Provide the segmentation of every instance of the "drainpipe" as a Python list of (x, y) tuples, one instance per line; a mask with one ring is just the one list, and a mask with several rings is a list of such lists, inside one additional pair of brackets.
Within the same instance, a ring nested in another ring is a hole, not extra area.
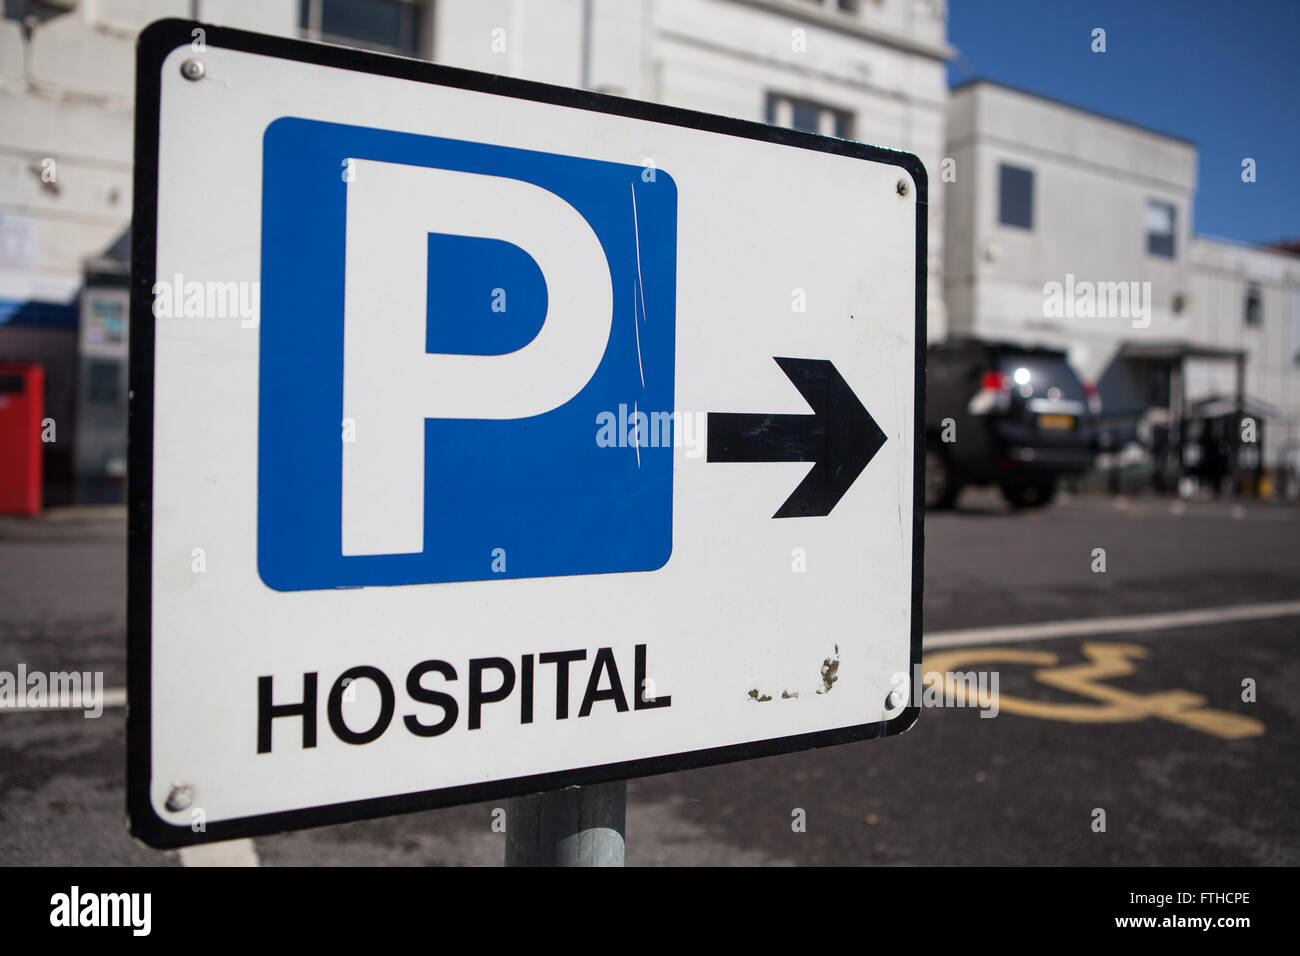
[(580, 84), (583, 89), (591, 89), (591, 60), (593, 9), (593, 0), (583, 0), (582, 13), (581, 40), (581, 71)]

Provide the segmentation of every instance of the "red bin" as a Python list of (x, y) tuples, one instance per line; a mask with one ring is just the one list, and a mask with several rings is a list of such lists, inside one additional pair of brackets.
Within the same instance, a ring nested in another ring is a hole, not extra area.
[(40, 512), (42, 501), (42, 426), (44, 401), (44, 372), (42, 366), (33, 364), (0, 363), (0, 514), (36, 515)]

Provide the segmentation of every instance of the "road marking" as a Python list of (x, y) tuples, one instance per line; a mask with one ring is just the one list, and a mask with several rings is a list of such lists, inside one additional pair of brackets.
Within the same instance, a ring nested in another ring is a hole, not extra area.
[[(1042, 511), (1039, 516), (1060, 514), (1077, 519), (1107, 508), (1124, 513), (1119, 517), (1166, 520), (1170, 517), (1262, 522), (1274, 522), (1278, 521), (1294, 523), (1300, 520), (1300, 513), (1293, 507), (1260, 503), (1249, 507), (1239, 503), (1228, 505), (1219, 502), (1194, 500), (1190, 501), (1176, 500), (1166, 502), (1160, 498), (1099, 500), (1080, 497), (1072, 501), (1060, 499), (1057, 507)], [(1015, 520), (1020, 520), (1031, 515), (1025, 514)]]
[(979, 644), (1033, 641), (1078, 636), (1148, 631), (1300, 615), (1300, 600), (1115, 617), (1091, 618), (995, 627), (972, 628), (926, 633), (923, 638), (924, 650), (970, 646)]
[(238, 839), (234, 840), (204, 844), (181, 848), (179, 852), (181, 863), (187, 867), (259, 867), (260, 862), (253, 839)]
[[(1156, 717), (1223, 739), (1238, 739), (1264, 735), (1265, 724), (1248, 716), (1207, 708), (1207, 697), (1182, 689), (1144, 694), (1130, 692), (1104, 682), (1109, 679), (1130, 676), (1138, 670), (1132, 661), (1146, 658), (1147, 649), (1139, 645), (1084, 643), (1081, 650), (1089, 663), (1038, 668), (1033, 675), (1038, 682), (1093, 701), (1089, 703), (1066, 703), (1032, 700), (997, 692), (995, 705), (997, 712), (1006, 711), (1029, 717), (1077, 723), (1104, 723), (1131, 722)], [(927, 655), (923, 662), (923, 681), (933, 672), (942, 681), (944, 692), (961, 703), (969, 687), (956, 671), (964, 665), (989, 662), (1058, 665), (1058, 654), (1005, 648), (982, 648)]]
[[(1148, 631), (1300, 615), (1300, 601), (1285, 601), (1117, 617), (1090, 618), (1026, 624), (929, 632), (924, 635), (923, 643), (926, 650), (961, 647), (998, 642), (1019, 642), (1101, 634)], [(39, 708), (27, 708), (22, 703), (0, 703), (0, 710), (57, 709), (86, 709), (86, 704), (74, 695), (60, 701), (58, 705), (49, 705)], [(126, 688), (109, 688), (102, 693), (102, 704), (105, 709), (126, 706)]]

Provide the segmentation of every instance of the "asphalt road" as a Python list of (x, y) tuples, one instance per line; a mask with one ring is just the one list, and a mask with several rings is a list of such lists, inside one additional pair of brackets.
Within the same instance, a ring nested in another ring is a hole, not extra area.
[[(1300, 599), (1300, 510), (1275, 505), (1075, 498), (1038, 513), (1009, 514), (994, 497), (968, 493), (960, 510), (928, 517), (925, 617), (928, 662), (949, 670), (998, 674), (1000, 713), (990, 720), (971, 707), (926, 707), (915, 729), (900, 737), (630, 781), (627, 831), (629, 864), (922, 864), (1300, 864), (1300, 828), (1294, 810), (1300, 748), (1300, 614), (1186, 624), (1160, 616), (1198, 608), (1233, 608)], [(144, 848), (127, 837), (124, 824), (124, 712), (119, 706), (90, 721), (71, 711), (0, 711), (0, 864), (181, 864), (181, 855)], [(0, 670), (103, 670), (107, 688), (125, 683), (124, 522), (120, 515), (72, 514), (33, 521), (0, 518)], [(323, 864), (461, 865), (501, 863), (504, 837), (492, 828), (494, 804), (481, 804), (268, 837), (208, 853), (270, 865)], [(1063, 635), (1014, 629), (1016, 625), (1081, 620)], [(1093, 571), (1098, 548), (1105, 550), (1106, 571)], [(963, 638), (969, 628), (1011, 628)], [(1255, 700), (1243, 700), (1243, 682), (1250, 681)]]

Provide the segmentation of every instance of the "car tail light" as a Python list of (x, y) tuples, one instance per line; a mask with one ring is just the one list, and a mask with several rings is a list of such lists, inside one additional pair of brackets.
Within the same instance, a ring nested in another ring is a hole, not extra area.
[(1101, 402), (1097, 387), (1093, 383), (1087, 382), (1083, 382), (1083, 388), (1086, 398), (1088, 407), (1091, 414), (1096, 415), (1100, 413), (1101, 409)]
[(989, 370), (985, 372), (982, 378), (981, 385), (982, 390), (998, 392), (1010, 390), (1010, 379), (1006, 374), (996, 371)]
[(1009, 402), (1011, 383), (1009, 376), (996, 371), (987, 371), (982, 375), (980, 388), (969, 400), (967, 410), (971, 415), (983, 415), (995, 410), (1005, 410)]

